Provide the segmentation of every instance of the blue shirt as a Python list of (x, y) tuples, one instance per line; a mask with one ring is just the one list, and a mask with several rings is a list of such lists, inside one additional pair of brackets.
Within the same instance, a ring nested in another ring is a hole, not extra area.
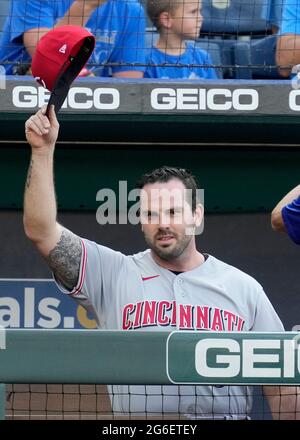
[(288, 33), (296, 34), (300, 34), (300, 0), (286, 0), (283, 7), (282, 18), (282, 22), (281, 27), (279, 32), (281, 35)]
[[(120, 66), (119, 63), (129, 64), (134, 63), (145, 64), (145, 46), (144, 42), (145, 22), (144, 10), (137, 0), (108, 0), (93, 12), (86, 25), (87, 29), (96, 36), (96, 47), (89, 61), (89, 65), (98, 64), (93, 69), (95, 74), (101, 76), (107, 76), (111, 73), (132, 70), (144, 70), (143, 66), (126, 65)], [(19, 0), (11, 2), (10, 14), (6, 21), (3, 31), (3, 36), (0, 46), (0, 64), (11, 60), (13, 63), (4, 64), (7, 74), (12, 74), (15, 63), (25, 63), (31, 60), (23, 44), (23, 33), (28, 30), (41, 27), (52, 28), (67, 12), (74, 0), (61, 0), (57, 1), (49, 0)], [(111, 69), (103, 64), (112, 63)]]
[(283, 221), (289, 236), (295, 243), (300, 245), (300, 196), (294, 200), (289, 204), (284, 207), (281, 212), (282, 214)]
[(211, 66), (212, 64), (211, 58), (207, 52), (195, 46), (195, 44), (187, 43), (185, 52), (180, 55), (170, 55), (154, 47), (152, 47), (149, 51), (146, 62), (147, 66), (144, 77), (148, 78), (177, 79), (196, 79), (200, 78), (209, 79), (217, 79), (217, 75), (214, 68), (208, 67), (199, 67), (196, 65)]
[(276, 25), (279, 29), (281, 25), (282, 13), (283, 6), (284, 0), (263, 0), (262, 7), (262, 19), (266, 20), (269, 26), (270, 25)]

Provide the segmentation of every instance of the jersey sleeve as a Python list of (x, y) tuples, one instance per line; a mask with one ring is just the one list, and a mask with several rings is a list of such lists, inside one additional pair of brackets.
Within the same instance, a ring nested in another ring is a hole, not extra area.
[(54, 23), (54, 15), (53, 6), (50, 1), (38, 0), (32, 0), (28, 1), (16, 1), (12, 2), (11, 11), (11, 36), (10, 40), (11, 42), (21, 37), (26, 31), (40, 27), (52, 28)]
[(296, 244), (300, 245), (300, 196), (294, 200), (289, 204), (283, 207), (281, 214), (282, 214), (283, 221), (289, 236)]
[[(110, 60), (113, 63), (117, 63), (128, 64), (121, 66), (112, 66), (112, 73), (123, 71), (134, 70), (141, 71), (145, 71), (145, 60), (146, 56), (145, 43), (145, 30), (146, 22), (144, 8), (136, 2), (128, 3), (123, 14), (128, 18), (120, 39), (113, 51)], [(131, 63), (137, 65), (130, 66)]]
[(294, 34), (300, 34), (300, 9), (297, 5), (297, 3), (295, 6), (295, 0), (286, 0), (284, 5), (283, 7), (281, 27), (279, 33), (282, 34), (280, 35), (289, 33)]
[(256, 307), (255, 311), (254, 320), (251, 331), (266, 332), (279, 332), (284, 331), (283, 325), (280, 319), (262, 288), (258, 292)]
[(56, 278), (55, 281), (61, 291), (70, 296), (94, 315), (98, 323), (101, 319), (100, 312), (108, 307), (114, 294), (116, 283), (126, 258), (126, 256), (121, 253), (104, 246), (99, 245), (96, 243), (85, 239), (81, 239), (82, 251), (80, 270), (77, 284), (72, 291), (68, 291)]

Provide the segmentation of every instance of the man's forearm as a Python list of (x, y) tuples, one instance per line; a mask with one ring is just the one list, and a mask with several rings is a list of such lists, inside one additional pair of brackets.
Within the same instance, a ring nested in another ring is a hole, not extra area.
[(298, 185), (295, 187), (284, 196), (278, 204), (277, 206), (280, 210), (285, 206), (289, 204), (294, 200), (299, 197), (300, 193), (300, 185)]
[(289, 34), (281, 36), (278, 40), (276, 55), (276, 62), (279, 68), (280, 73), (285, 77), (288, 77), (291, 73), (292, 67), (300, 63), (300, 35)]
[(284, 232), (285, 231), (285, 227), (282, 216), (281, 212), (284, 206), (288, 205), (289, 204), (300, 195), (300, 185), (298, 185), (294, 188), (281, 199), (278, 203), (273, 210), (271, 214), (271, 222), (272, 228), (276, 231), (280, 231)]
[(43, 154), (33, 153), (30, 164), (25, 189), (24, 212), (24, 226), (26, 234), (30, 240), (34, 242), (38, 249), (45, 258), (50, 268), (57, 278), (67, 289), (72, 290), (78, 281), (81, 261), (82, 250), (80, 238), (60, 225), (56, 222), (57, 210), (53, 177), (53, 152), (49, 152), (49, 155)]
[(28, 172), (25, 189), (24, 206), (24, 225), (26, 234), (31, 240), (37, 243), (42, 240), (51, 235), (56, 226), (56, 221), (57, 211), (55, 194), (53, 176), (53, 151), (43, 152), (33, 152)]
[(56, 27), (63, 25), (70, 25), (85, 26), (90, 16), (97, 6), (96, 3), (98, 2), (85, 1), (75, 0), (63, 18), (56, 23)]

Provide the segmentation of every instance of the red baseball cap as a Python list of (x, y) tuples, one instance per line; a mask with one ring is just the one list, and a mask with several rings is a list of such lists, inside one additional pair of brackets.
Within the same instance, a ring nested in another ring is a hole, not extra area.
[(95, 37), (83, 27), (70, 25), (60, 26), (46, 33), (40, 40), (32, 59), (32, 73), (37, 81), (51, 92), (50, 100), (49, 100), (47, 112), (51, 104), (55, 104), (55, 112), (59, 111), (68, 93), (70, 87), (72, 83), (84, 67), (95, 47)]

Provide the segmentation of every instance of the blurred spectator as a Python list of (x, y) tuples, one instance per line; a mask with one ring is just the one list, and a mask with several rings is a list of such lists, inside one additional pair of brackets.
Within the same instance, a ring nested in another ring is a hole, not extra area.
[(267, 28), (271, 26), (272, 32), (273, 33), (277, 33), (281, 26), (282, 12), (283, 8), (284, 0), (264, 0), (262, 8), (262, 18), (267, 20)]
[[(145, 56), (143, 39), (145, 30), (145, 17), (144, 10), (137, 0), (61, 0), (57, 1), (49, 0), (18, 0), (11, 3), (10, 15), (6, 20), (3, 31), (3, 37), (0, 46), (0, 61), (5, 67), (7, 74), (24, 74), (27, 70), (38, 41), (48, 30), (58, 26), (68, 24), (84, 26), (96, 36), (96, 47), (90, 61), (91, 65), (97, 65), (92, 68), (94, 74), (100, 76), (130, 77), (139, 78), (143, 76), (144, 66), (133, 66), (134, 63), (145, 64)], [(108, 68), (104, 63), (113, 63), (112, 67)]]
[(300, 2), (297, 0), (285, 0), (283, 11), (281, 27), (279, 32), (280, 36), (277, 43), (277, 48), (276, 59), (279, 70), (282, 77), (289, 77), (291, 74), (293, 66), (300, 64)]
[[(211, 59), (208, 53), (196, 46), (195, 41), (198, 37), (203, 19), (201, 13), (202, 1), (192, 0), (177, 0), (173, 2), (169, 0), (148, 0), (147, 7), (147, 11), (149, 16), (159, 33), (159, 37), (156, 43), (149, 51), (147, 58), (147, 67), (145, 73), (145, 77), (152, 78), (173, 78), (196, 79), (201, 78), (212, 79), (216, 79), (217, 75), (214, 69), (208, 66), (212, 65)], [(185, 40), (194, 40), (192, 43)]]
[(281, 232), (286, 232), (293, 242), (300, 245), (300, 185), (298, 185), (290, 191), (281, 199), (273, 210), (271, 216), (271, 224), (274, 231)]

